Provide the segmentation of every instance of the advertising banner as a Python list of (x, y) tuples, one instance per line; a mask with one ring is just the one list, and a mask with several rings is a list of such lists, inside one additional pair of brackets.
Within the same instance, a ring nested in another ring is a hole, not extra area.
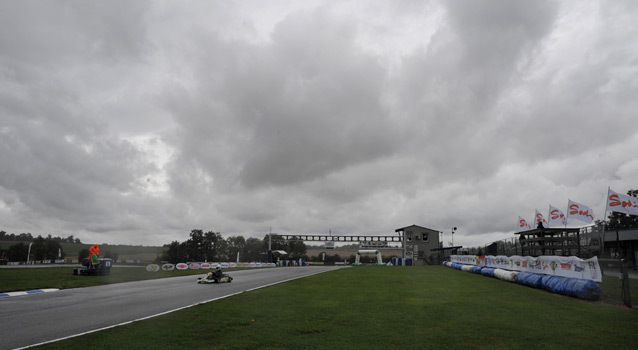
[[(556, 256), (524, 257), (520, 256), (486, 256), (482, 257), (474, 256), (452, 255), (450, 261), (456, 263), (477, 265), (516, 271), (520, 271), (559, 276), (593, 280), (597, 282), (602, 282), (602, 273), (596, 256), (586, 260), (573, 256), (568, 257)], [(471, 262), (476, 260), (476, 264)]]
[(146, 266), (146, 271), (151, 272), (158, 272), (160, 270), (160, 266), (157, 264), (150, 264)]
[(361, 242), (360, 243), (360, 247), (361, 249), (378, 248), (387, 248), (388, 246), (387, 242), (383, 241), (363, 241)]

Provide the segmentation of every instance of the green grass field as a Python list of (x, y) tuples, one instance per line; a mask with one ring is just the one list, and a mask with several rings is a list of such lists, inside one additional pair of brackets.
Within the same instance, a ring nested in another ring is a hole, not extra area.
[(110, 349), (355, 349), (635, 349), (638, 344), (638, 312), (617, 306), (583, 301), (482, 276), (438, 266), (405, 268), (367, 267), (342, 269), (246, 293), (146, 320), (42, 346), (41, 349), (76, 349), (85, 348)]

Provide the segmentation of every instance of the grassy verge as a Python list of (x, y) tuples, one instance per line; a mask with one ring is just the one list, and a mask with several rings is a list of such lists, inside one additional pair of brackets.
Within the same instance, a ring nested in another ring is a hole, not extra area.
[(43, 346), (47, 349), (89, 348), (114, 349), (128, 348), (145, 349), (304, 349), (330, 348), (351, 349), (469, 349), (537, 349), (594, 348), (617, 349), (634, 348), (638, 340), (638, 333), (633, 331), (638, 325), (638, 312), (574, 299), (494, 279), (441, 267), (401, 268), (368, 267), (343, 269), (250, 292), (147, 320)]

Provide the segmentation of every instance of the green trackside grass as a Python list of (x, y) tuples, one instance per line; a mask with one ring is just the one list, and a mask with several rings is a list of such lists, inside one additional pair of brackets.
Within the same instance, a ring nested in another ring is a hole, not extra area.
[[(111, 268), (110, 275), (106, 276), (85, 276), (73, 275), (73, 267), (50, 267), (4, 268), (0, 269), (0, 292), (23, 291), (36, 289), (53, 288), (63, 289), (68, 288), (84, 287), (116, 283), (161, 278), (200, 274), (205, 274), (208, 270), (181, 270), (150, 272), (146, 271), (145, 267), (121, 267), (115, 266)], [(231, 271), (234, 269), (225, 269), (225, 271)]]
[(613, 306), (587, 302), (495, 279), (438, 266), (428, 267), (363, 267), (342, 269), (253, 291), (150, 319), (42, 346), (43, 349), (73, 349), (88, 348), (111, 349), (332, 349), (609, 349), (631, 349), (638, 345), (638, 312)]

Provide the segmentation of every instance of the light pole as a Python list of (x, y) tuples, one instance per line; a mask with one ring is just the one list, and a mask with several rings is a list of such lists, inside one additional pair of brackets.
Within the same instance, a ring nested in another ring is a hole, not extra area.
[(457, 227), (453, 227), (451, 234), (452, 234), (452, 246), (454, 246), (453, 240), (453, 236), (455, 232), (457, 229)]

